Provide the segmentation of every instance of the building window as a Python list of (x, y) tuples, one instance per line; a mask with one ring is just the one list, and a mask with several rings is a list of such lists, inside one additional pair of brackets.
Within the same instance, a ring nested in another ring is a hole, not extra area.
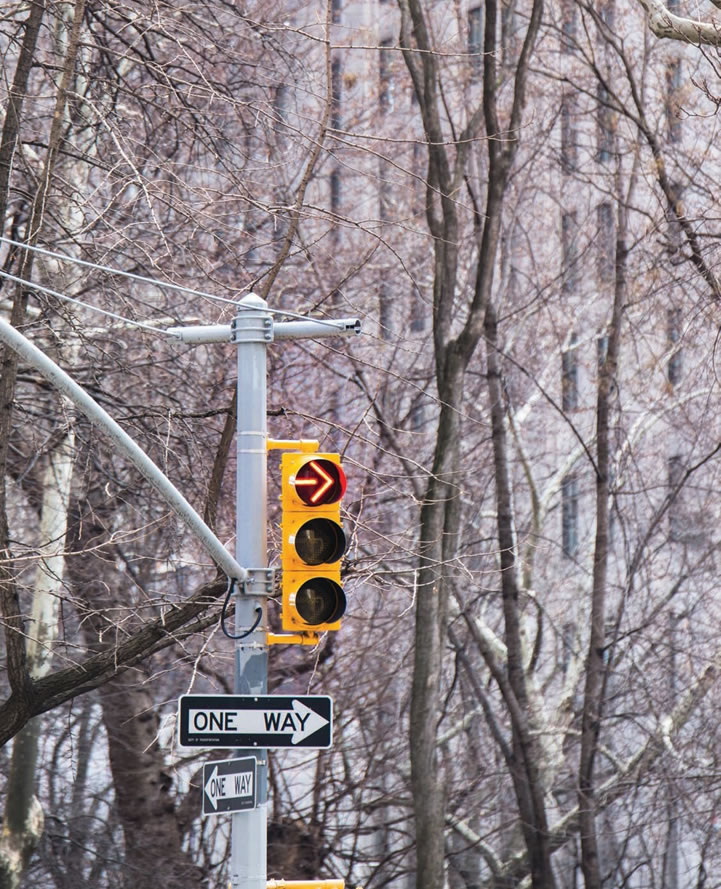
[(679, 102), (679, 94), (682, 84), (681, 79), (682, 75), (681, 60), (677, 59), (668, 64), (666, 71), (666, 95), (665, 110), (669, 142), (676, 143), (681, 140), (682, 132)]
[(684, 236), (680, 220), (684, 216), (683, 199), (683, 186), (676, 182), (671, 182), (670, 187), (672, 203), (666, 211), (667, 221), (668, 241), (667, 248), (671, 264), (676, 265), (684, 262), (683, 248)]
[(608, 28), (610, 31), (615, 32), (615, 4), (614, 0), (606, 0), (602, 2), (599, 8), (599, 14), (602, 21)]
[(410, 425), (413, 432), (420, 432), (426, 424), (426, 414), (425, 405), (418, 400), (412, 405), (410, 412)]
[(395, 87), (393, 72), (393, 57), (392, 42), (390, 38), (381, 42), (379, 54), (379, 107), (384, 114), (393, 111)]
[(330, 124), (331, 129), (338, 130), (341, 128), (341, 106), (342, 72), (340, 58), (334, 58), (331, 67), (331, 101)]
[(419, 219), (425, 212), (425, 184), (424, 168), (426, 159), (424, 147), (416, 140), (413, 144), (412, 155), (412, 189), (410, 197), (410, 208), (413, 219)]
[(612, 203), (604, 202), (597, 206), (597, 219), (598, 275), (600, 282), (608, 282), (613, 280), (615, 267), (615, 229)]
[(576, 644), (577, 628), (575, 622), (564, 622), (562, 629), (561, 643), (562, 649), (562, 668), (564, 675), (566, 674), (571, 658), (576, 648)]
[[(682, 541), (684, 534), (684, 524), (681, 513), (681, 496), (678, 492), (669, 507), (669, 539), (674, 542)], [(668, 458), (668, 481), (669, 493), (672, 494), (682, 481), (684, 473), (683, 460), (681, 455), (674, 455)]]
[(482, 11), (481, 6), (472, 8), (468, 12), (468, 49), (471, 65), (472, 74), (475, 79), (482, 74), (483, 60), (482, 53), (483, 37), (482, 28), (483, 30)]
[(341, 197), (341, 173), (339, 169), (335, 167), (330, 174), (330, 202), (331, 212), (336, 215), (340, 213)]
[(578, 363), (576, 343), (577, 343), (575, 332), (571, 337), (569, 348), (563, 351), (561, 357), (562, 393), (562, 409), (565, 411), (571, 411), (577, 409), (579, 401), (578, 392)]
[(616, 641), (616, 622), (610, 619), (604, 622), (604, 638), (603, 655), (602, 659), (604, 665), (608, 665), (612, 659), (613, 651), (613, 647)]
[(289, 93), (288, 87), (284, 84), (279, 84), (276, 89), (273, 103), (274, 115), (274, 129), (276, 136), (276, 147), (280, 150), (284, 149), (286, 145), (286, 137), (287, 129)]
[(682, 350), (679, 344), (681, 339), (681, 310), (677, 308), (672, 308), (667, 311), (667, 343), (668, 349), (672, 351), (668, 361), (667, 370), (668, 382), (675, 387), (681, 380), (682, 372)]
[(518, 44), (518, 37), (520, 26), (518, 7), (518, 3), (512, 2), (503, 5), (501, 17), (501, 33), (502, 65), (507, 67), (511, 65), (517, 54)]
[(610, 161), (613, 153), (613, 117), (611, 109), (609, 106), (610, 96), (608, 91), (605, 86), (599, 83), (597, 91), (597, 155), (599, 162), (606, 163)]
[(378, 293), (379, 319), (380, 337), (382, 341), (390, 341), (392, 333), (391, 298), (386, 276), (382, 275), (379, 282)]
[(342, 0), (331, 0), (331, 22), (334, 24), (339, 24), (341, 20)]
[(579, 509), (578, 482), (575, 475), (566, 475), (561, 484), (562, 506), (562, 548), (564, 555), (571, 558), (577, 556), (579, 547), (578, 536), (578, 517)]
[(608, 353), (608, 334), (602, 334), (597, 337), (596, 342), (597, 364), (597, 369), (599, 373), (602, 371), (606, 361)]
[(561, 51), (564, 53), (574, 53), (577, 49), (577, 8), (574, 0), (563, 0), (561, 12), (562, 17), (561, 24)]
[(609, 465), (608, 490), (609, 495), (608, 512), (608, 542), (609, 546), (614, 545), (616, 525), (616, 513), (614, 492), (616, 487), (616, 473), (613, 464)]
[(578, 142), (577, 133), (577, 107), (576, 94), (568, 92), (562, 96), (560, 115), (561, 119), (561, 161), (563, 172), (569, 174), (577, 169), (577, 146)]
[(562, 216), (562, 289), (564, 293), (571, 293), (577, 289), (578, 283), (578, 246), (577, 241), (578, 231), (576, 211), (565, 211)]
[(522, 259), (524, 252), (522, 245), (522, 233), (519, 225), (515, 222), (501, 235), (501, 244), (502, 256), (501, 260), (502, 268), (506, 269), (506, 289), (509, 294), (518, 294), (519, 284), (522, 268)]
[(698, 500), (700, 492), (692, 486), (687, 475), (688, 465), (683, 456), (677, 454), (668, 458), (668, 494), (672, 499), (668, 506), (669, 528), (669, 541), (692, 547), (707, 545), (707, 535), (708, 513)]
[(385, 223), (391, 218), (392, 198), (392, 181), (390, 175), (390, 166), (388, 162), (382, 158), (379, 163), (379, 171), (378, 175), (379, 189), (379, 217), (381, 222)]
[(274, 100), (274, 108), (277, 121), (284, 122), (287, 120), (288, 108), (289, 90), (286, 84), (279, 84), (276, 88)]
[(411, 307), (410, 326), (411, 332), (422, 332), (426, 330), (426, 307), (416, 284), (411, 284), (411, 298), (410, 303)]

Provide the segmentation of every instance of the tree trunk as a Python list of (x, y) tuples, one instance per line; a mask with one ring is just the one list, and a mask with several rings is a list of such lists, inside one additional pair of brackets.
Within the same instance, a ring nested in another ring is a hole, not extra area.
[[(35, 680), (47, 674), (50, 669), (53, 642), (57, 634), (58, 609), (62, 590), (65, 540), (72, 474), (74, 437), (71, 430), (52, 451), (43, 482), (43, 496), (40, 521), (40, 561), (37, 568), (34, 588), (32, 618), (29, 625), (26, 652), (30, 680)], [(43, 825), (43, 813), (35, 796), (38, 744), (43, 721), (41, 716), (28, 721), (14, 739), (4, 814), (4, 822), (0, 847), (0, 889), (15, 889), (41, 836)]]
[(606, 583), (608, 560), (609, 485), (609, 426), (610, 404), (617, 368), (623, 305), (626, 289), (625, 280), (627, 249), (625, 241), (625, 213), (620, 212), (617, 230), (614, 301), (608, 336), (607, 356), (600, 369), (596, 413), (596, 533), (594, 549), (591, 612), (591, 630), (586, 665), (586, 676), (582, 717), (578, 800), (581, 842), (581, 861), (586, 889), (601, 889), (602, 881), (595, 819), (596, 815), (594, 766), (600, 732), (604, 697), (607, 641), (605, 637), (606, 609)]
[(497, 322), (493, 303), (489, 301), (485, 321), (487, 349), (487, 372), (494, 456), (494, 470), (502, 594), (509, 684), (517, 705), (518, 717), (512, 720), (512, 741), (514, 765), (512, 776), (521, 818), (521, 827), (527, 847), (532, 885), (536, 889), (553, 889), (555, 884), (551, 862), (551, 853), (542, 779), (542, 753), (531, 721), (521, 636), (519, 592), (515, 552), (507, 442), (500, 361), (498, 354)]
[[(540, 23), (542, 0), (536, 0), (516, 72), (515, 90), (507, 129), (499, 125), (496, 86), (496, 0), (486, 2), (483, 107), (468, 109), (467, 122), (450, 151), (443, 120), (447, 112), (442, 99), (442, 75), (420, 0), (401, 0), (401, 44), (420, 108), (428, 153), (426, 216), (434, 247), (433, 334), (437, 390), (441, 407), (434, 450), (434, 463), (421, 510), (410, 736), (411, 768), (416, 826), (417, 889), (439, 889), (444, 883), (445, 800), (435, 761), (438, 720), (442, 711), (443, 652), (446, 643), (448, 586), (453, 580), (449, 569), (457, 555), (460, 514), (459, 448), (465, 374), (483, 333), (484, 315), (491, 298), (504, 195), (517, 144), (524, 103), (528, 63)], [(477, 272), (474, 292), (466, 306), (457, 300), (459, 227), (457, 195), (465, 179), (470, 149), (485, 119), (489, 165), (485, 218), (475, 213), (472, 223), (478, 239)], [(531, 786), (521, 809), (521, 820), (527, 827), (534, 867), (534, 888), (552, 888), (549, 853), (544, 845), (546, 828), (540, 786), (532, 759), (522, 758), (520, 746), (517, 752)], [(522, 692), (524, 679), (519, 680), (516, 672), (510, 676), (515, 691)], [(507, 611), (508, 632), (518, 637), (511, 627), (511, 614), (517, 614), (517, 603)], [(497, 403), (503, 427), (503, 411), (499, 400), (489, 388), (492, 404)], [(414, 44), (421, 50), (420, 57), (411, 52)], [(498, 525), (502, 551), (504, 533)], [(462, 317), (460, 334), (453, 335)], [(523, 740), (514, 734), (514, 746)], [(522, 693), (518, 703), (525, 706)]]
[(411, 774), (416, 824), (417, 889), (431, 889), (443, 885), (445, 845), (444, 840), (445, 798), (437, 757), (436, 737), (441, 710), (442, 669), (446, 630), (448, 587), (448, 554), (452, 552), (458, 529), (456, 513), (459, 497), (453, 471), (458, 460), (459, 414), (455, 407), (444, 400), (440, 418), (433, 470), (421, 512), (420, 533), (420, 559), (418, 573), (415, 628), (414, 668), (412, 689), (410, 731)]
[(172, 777), (166, 772), (163, 754), (156, 740), (159, 722), (150, 690), (132, 670), (103, 686), (100, 690), (117, 811), (125, 839), (126, 889), (190, 889), (204, 885), (204, 875), (192, 861), (188, 852), (182, 848), (183, 838), (176, 816), (176, 807), (171, 793)]

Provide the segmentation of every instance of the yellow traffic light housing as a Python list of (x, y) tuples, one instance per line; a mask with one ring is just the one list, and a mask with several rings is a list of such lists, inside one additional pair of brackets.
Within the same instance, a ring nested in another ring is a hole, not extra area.
[(284, 453), (281, 458), (282, 548), (282, 626), (284, 630), (322, 632), (328, 630), (338, 630), (346, 607), (346, 598), (340, 582), (340, 560), (346, 549), (346, 540), (340, 517), (340, 501), (346, 489), (346, 479), (338, 454)]

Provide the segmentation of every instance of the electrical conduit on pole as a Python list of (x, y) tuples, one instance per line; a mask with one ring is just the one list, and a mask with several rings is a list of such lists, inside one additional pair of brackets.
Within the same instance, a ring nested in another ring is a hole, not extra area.
[[(253, 293), (240, 300), (232, 327), (234, 343), (237, 347), (237, 453), (236, 498), (236, 559), (249, 567), (249, 579), (236, 597), (235, 619), (236, 635), (234, 692), (241, 695), (265, 695), (267, 691), (267, 602), (268, 588), (266, 531), (267, 513), (267, 459), (266, 380), (267, 348), (273, 339), (273, 322), (265, 301)], [(254, 755), (257, 760), (257, 805), (255, 809), (234, 813), (232, 817), (231, 852), (231, 884), (234, 889), (266, 889), (267, 855), (267, 750), (238, 751), (238, 756)]]

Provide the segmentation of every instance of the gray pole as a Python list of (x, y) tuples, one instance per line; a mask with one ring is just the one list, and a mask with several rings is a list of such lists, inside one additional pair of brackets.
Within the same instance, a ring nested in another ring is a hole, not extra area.
[[(272, 319), (264, 299), (250, 293), (239, 302), (239, 310), (233, 324), (233, 341), (237, 346), (237, 468), (236, 491), (236, 558), (249, 569), (250, 578), (236, 596), (236, 635), (241, 635), (257, 624), (253, 632), (236, 641), (234, 688), (236, 694), (266, 695), (267, 691), (267, 574), (266, 526), (267, 515), (266, 349), (273, 338)], [(257, 805), (255, 809), (232, 814), (231, 883), (233, 889), (266, 889), (267, 869), (267, 751), (239, 751), (240, 756), (253, 755), (257, 757)]]

